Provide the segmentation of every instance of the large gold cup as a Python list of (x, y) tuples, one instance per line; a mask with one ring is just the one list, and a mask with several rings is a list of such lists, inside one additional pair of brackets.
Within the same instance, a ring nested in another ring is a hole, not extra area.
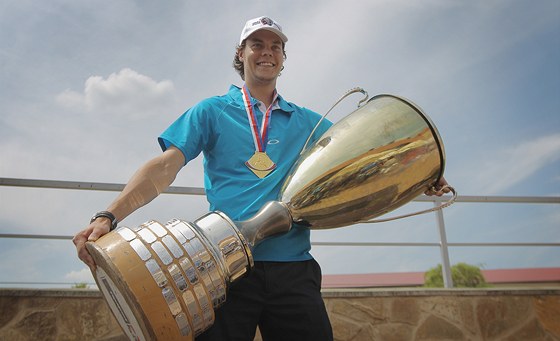
[(409, 101), (393, 95), (378, 95), (334, 125), (315, 143), (304, 151), (285, 182), (278, 200), (286, 204), (294, 221), (307, 226), (312, 229), (324, 229), (345, 226), (377, 217), (393, 210), (407, 203), (438, 182), (443, 175), (445, 162), (444, 147), (436, 127), (421, 109)]
[(222, 212), (210, 212), (192, 223), (175, 219), (164, 225), (152, 220), (135, 228), (120, 227), (86, 246), (98, 265), (94, 277), (111, 310), (125, 333), (131, 340), (191, 340), (214, 323), (214, 310), (224, 303), (229, 285), (250, 272), (253, 266), (252, 249), (259, 241), (272, 235), (289, 231), (293, 222), (315, 229), (324, 229), (344, 226), (372, 219), (405, 204), (435, 184), (443, 176), (445, 157), (442, 141), (433, 123), (417, 106), (402, 98), (390, 95), (378, 95), (334, 125), (312, 145), (306, 148), (286, 179), (278, 199), (268, 203), (250, 220), (239, 222), (233, 221)]

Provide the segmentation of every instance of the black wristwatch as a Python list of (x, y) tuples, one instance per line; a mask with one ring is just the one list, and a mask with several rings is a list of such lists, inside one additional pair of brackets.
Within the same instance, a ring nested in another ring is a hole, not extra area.
[(91, 218), (90, 223), (91, 223), (100, 217), (104, 217), (110, 219), (111, 223), (110, 231), (114, 230), (117, 227), (118, 221), (114, 215), (111, 212), (107, 211), (102, 211), (98, 212)]

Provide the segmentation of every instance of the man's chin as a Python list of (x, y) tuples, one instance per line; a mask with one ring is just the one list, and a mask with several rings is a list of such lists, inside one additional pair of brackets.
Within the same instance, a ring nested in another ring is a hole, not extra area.
[(276, 75), (262, 75), (255, 78), (261, 83), (269, 83), (277, 80), (278, 75), (274, 74)]

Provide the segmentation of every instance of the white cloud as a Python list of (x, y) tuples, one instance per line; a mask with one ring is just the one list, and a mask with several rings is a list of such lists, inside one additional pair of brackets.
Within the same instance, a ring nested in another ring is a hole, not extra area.
[(170, 108), (175, 103), (175, 88), (173, 82), (168, 80), (156, 81), (129, 68), (125, 68), (118, 72), (110, 74), (106, 79), (100, 76), (91, 76), (86, 80), (83, 93), (70, 90), (65, 90), (56, 97), (57, 104), (74, 109), (84, 109), (95, 114), (125, 117), (129, 119), (137, 119), (149, 117)]
[(57, 95), (56, 100), (57, 103), (65, 107), (79, 109), (85, 106), (85, 96), (82, 94), (68, 89)]
[(473, 178), (477, 181), (475, 186), (479, 186), (478, 191), (490, 194), (495, 194), (504, 191), (528, 178), (536, 172), (554, 162), (560, 160), (560, 134), (554, 134), (523, 142), (516, 146), (504, 150), (493, 155), (491, 159), (484, 162), (481, 167), (477, 170), (478, 174)]

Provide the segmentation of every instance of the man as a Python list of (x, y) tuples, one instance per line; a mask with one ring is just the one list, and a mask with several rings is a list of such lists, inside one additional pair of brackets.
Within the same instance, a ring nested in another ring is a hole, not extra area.
[[(282, 69), (285, 56), (284, 49), (287, 38), (278, 24), (265, 16), (247, 21), (243, 30), (235, 56), (234, 65), (246, 83), (242, 88), (232, 86), (226, 95), (203, 100), (185, 113), (160, 136), (159, 142), (165, 152), (140, 168), (133, 176), (123, 191), (106, 210), (95, 215), (90, 225), (75, 236), (74, 241), (80, 258), (93, 270), (96, 264), (83, 246), (87, 240), (94, 241), (107, 232), (114, 222), (121, 221), (135, 210), (151, 201), (171, 184), (182, 167), (200, 153), (204, 152), (205, 187), (211, 210), (221, 210), (234, 220), (244, 220), (253, 216), (267, 201), (275, 200), (285, 177), (296, 159), (307, 138), (320, 118), (318, 114), (285, 101), (276, 91), (276, 81)], [(198, 338), (206, 340), (253, 340), (258, 324), (264, 340), (327, 340), (332, 339), (332, 331), (320, 293), (321, 275), (319, 266), (309, 254), (310, 244), (308, 229), (295, 225), (289, 233), (266, 240), (252, 249), (256, 267), (249, 277), (239, 280), (230, 288), (225, 305), (216, 311), (216, 320), (213, 326)], [(331, 125), (326, 119), (315, 134), (317, 138)]]
[[(276, 82), (283, 67), (287, 38), (278, 23), (267, 17), (260, 17), (248, 21), (243, 29), (234, 59), (234, 66), (245, 83), (242, 87), (231, 86), (227, 94), (203, 100), (177, 119), (158, 139), (164, 152), (140, 168), (133, 176), (115, 201), (104, 211), (97, 213), (87, 228), (77, 234), (73, 240), (80, 258), (93, 270), (96, 265), (84, 246), (86, 241), (95, 241), (131, 213), (155, 198), (171, 184), (182, 167), (202, 152), (204, 156), (205, 188), (211, 211), (220, 210), (234, 220), (245, 220), (251, 217), (267, 202), (276, 199), (283, 182), (306, 140), (320, 118), (318, 114), (285, 101), (276, 91)], [(225, 304), (217, 310), (215, 324), (196, 340), (253, 340), (258, 325), (264, 340), (333, 340), (332, 330), (321, 295), (321, 269), (310, 253), (310, 230), (295, 224), (288, 233), (266, 239), (252, 249), (256, 266), (250, 275), (237, 281), (230, 287)], [(312, 137), (317, 139), (332, 124), (325, 119)]]

